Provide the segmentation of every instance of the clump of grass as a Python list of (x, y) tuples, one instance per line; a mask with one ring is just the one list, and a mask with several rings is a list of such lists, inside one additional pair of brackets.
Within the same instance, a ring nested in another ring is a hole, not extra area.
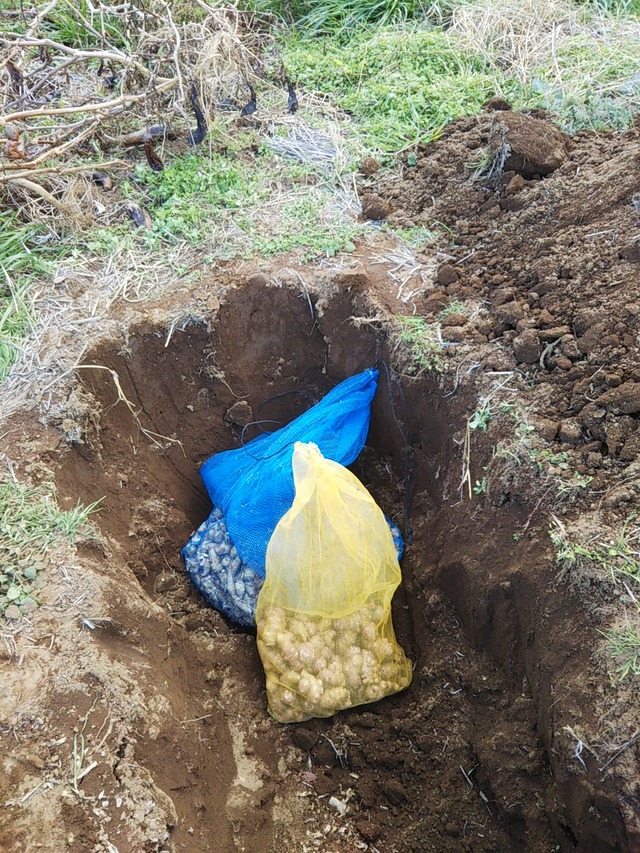
[(211, 223), (220, 217), (221, 210), (226, 208), (237, 209), (255, 200), (258, 187), (255, 176), (249, 169), (241, 170), (231, 160), (215, 152), (208, 156), (194, 153), (176, 159), (167, 164), (162, 172), (153, 172), (144, 166), (139, 166), (136, 171), (138, 185), (143, 187), (152, 206), (151, 210), (153, 225), (152, 236), (174, 241), (180, 239), (193, 243), (201, 241), (211, 230)]
[(37, 605), (37, 575), (46, 567), (42, 559), (48, 549), (56, 540), (63, 539), (74, 542), (77, 535), (88, 531), (88, 518), (97, 508), (99, 502), (83, 507), (78, 504), (75, 508), (65, 511), (59, 510), (53, 486), (27, 487), (11, 479), (0, 482), (0, 614), (4, 615), (9, 605), (16, 605), (23, 613), (31, 612)]
[(549, 530), (550, 537), (556, 549), (556, 560), (562, 568), (561, 576), (573, 571), (582, 565), (598, 566), (605, 574), (609, 574), (614, 583), (624, 587), (625, 594), (623, 598), (632, 609), (636, 617), (636, 626), (632, 625), (627, 612), (624, 627), (599, 632), (607, 639), (610, 653), (619, 665), (616, 673), (621, 680), (630, 675), (640, 676), (640, 602), (636, 594), (640, 580), (640, 551), (638, 547), (640, 528), (631, 528), (636, 516), (629, 516), (617, 537), (607, 541), (592, 541), (583, 543), (570, 536), (561, 521), (552, 515), (553, 522)]
[(627, 622), (626, 626), (621, 629), (600, 632), (609, 641), (611, 653), (619, 664), (617, 671), (618, 677), (622, 680), (629, 675), (640, 676), (640, 631)]
[(30, 295), (30, 286), (34, 278), (50, 271), (50, 261), (60, 252), (59, 248), (35, 242), (42, 235), (37, 227), (22, 225), (11, 211), (0, 211), (0, 383), (4, 381), (16, 358), (20, 344), (28, 332), (33, 320)]
[(453, 298), (439, 313), (437, 318), (441, 321), (452, 315), (469, 316), (471, 312), (470, 308), (467, 304)]
[(244, 227), (251, 238), (252, 248), (266, 258), (296, 249), (303, 249), (303, 260), (308, 260), (319, 255), (332, 257), (340, 251), (353, 251), (355, 247), (355, 239), (362, 231), (362, 227), (336, 204), (336, 196), (320, 189), (310, 190), (300, 197), (282, 205), (276, 222), (272, 222), (270, 228), (261, 228), (259, 216), (252, 220), (248, 218), (245, 224), (239, 223)]
[(392, 348), (400, 369), (404, 373), (415, 376), (428, 372), (442, 373), (445, 369), (445, 362), (443, 356), (443, 344), (439, 323), (429, 323), (421, 316), (403, 316), (399, 315), (395, 317), (396, 326), (391, 335), (392, 339)]
[(429, 14), (442, 16), (444, 4), (440, 2), (429, 3), (422, 0), (252, 0), (245, 5), (257, 12), (267, 12), (275, 15), (288, 23), (294, 23), (299, 27), (317, 35), (333, 34), (337, 31), (365, 24), (377, 23), (383, 25)]
[(637, 92), (618, 97), (618, 88), (624, 88), (637, 72), (640, 61), (640, 21), (633, 15), (632, 0), (628, 4), (620, 3), (615, 13), (600, 9), (598, 3), (576, 4), (563, 0), (545, 0), (544, 4), (532, 0), (479, 0), (473, 3), (457, 2), (452, 13), (450, 34), (462, 50), (469, 50), (484, 58), (487, 72), (493, 73), (500, 88), (509, 80), (516, 106), (538, 106), (554, 112), (563, 128), (572, 133), (583, 128), (625, 128), (640, 106)]
[(581, 7), (565, 0), (478, 0), (472, 3), (452, 0), (448, 29), (436, 27), (422, 19), (393, 25), (367, 27), (366, 13), (353, 28), (340, 28), (334, 20), (332, 33), (316, 36), (327, 28), (316, 27), (313, 35), (301, 28), (282, 42), (284, 62), (299, 83), (310, 90), (329, 95), (336, 104), (354, 116), (361, 125), (369, 146), (391, 154), (420, 140), (428, 141), (437, 137), (443, 126), (455, 118), (475, 113), (488, 98), (496, 94), (507, 98), (516, 108), (542, 107), (555, 113), (561, 125), (571, 133), (583, 128), (625, 128), (640, 106), (640, 88), (634, 82), (640, 62), (640, 22), (635, 16), (617, 17), (586, 5)]

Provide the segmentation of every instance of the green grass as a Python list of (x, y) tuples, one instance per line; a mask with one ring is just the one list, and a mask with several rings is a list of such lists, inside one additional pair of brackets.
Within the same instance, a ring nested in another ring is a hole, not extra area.
[(347, 39), (321, 38), (293, 35), (284, 42), (282, 49), (285, 64), (294, 78), (305, 88), (330, 95), (336, 104), (360, 122), (370, 147), (390, 154), (421, 139), (434, 138), (448, 122), (455, 118), (478, 111), (483, 103), (496, 92), (496, 80), (487, 72), (483, 58), (458, 52), (444, 31), (414, 26), (405, 28), (385, 27), (361, 30)]
[(549, 530), (550, 537), (556, 549), (556, 558), (564, 574), (574, 571), (581, 563), (599, 567), (605, 574), (609, 574), (615, 583), (625, 589), (623, 597), (637, 617), (635, 628), (631, 623), (627, 612), (624, 628), (598, 631), (608, 642), (609, 652), (618, 664), (616, 672), (620, 680), (630, 675), (640, 676), (640, 604), (637, 594), (640, 589), (640, 551), (638, 545), (640, 532), (637, 527), (632, 530), (631, 525), (636, 520), (633, 514), (626, 521), (618, 535), (609, 541), (593, 541), (582, 543), (570, 537), (560, 521), (555, 519)]
[[(558, 15), (575, 22), (564, 27), (556, 45), (549, 35), (552, 11), (546, 10), (539, 21), (532, 9), (523, 13), (522, 20), (513, 21), (516, 10), (511, 0), (483, 0), (471, 5), (454, 0), (448, 10), (470, 10), (475, 13), (457, 20), (457, 26), (448, 30), (428, 22), (424, 17), (403, 23), (367, 26), (368, 18), (365, 12), (349, 30), (339, 23), (305, 29), (306, 18), (301, 18), (297, 29), (283, 37), (281, 47), (286, 68), (302, 87), (325, 95), (356, 119), (370, 147), (388, 155), (419, 141), (433, 140), (450, 120), (477, 112), (488, 98), (497, 94), (507, 98), (515, 108), (542, 107), (555, 113), (561, 126), (572, 134), (581, 129), (626, 129), (640, 105), (640, 84), (626, 84), (640, 68), (640, 40), (631, 2), (606, 14), (592, 3), (582, 12), (574, 5), (555, 0)], [(316, 16), (334, 4), (314, 4)], [(412, 17), (411, 4), (404, 4), (405, 17)], [(546, 48), (534, 49), (539, 40)]]
[(10, 479), (0, 483), (0, 556), (2, 561), (0, 571), (0, 614), (4, 614), (9, 605), (14, 604), (25, 609), (37, 603), (38, 575), (46, 567), (42, 559), (49, 547), (58, 540), (63, 539), (73, 542), (78, 534), (89, 532), (88, 518), (97, 508), (97, 503), (84, 507), (79, 505), (69, 511), (61, 511), (58, 507), (53, 486), (26, 487)]
[(37, 237), (43, 238), (42, 229), (21, 224), (12, 212), (0, 210), (0, 383), (5, 380), (17, 356), (19, 346), (30, 329), (33, 319), (30, 301), (30, 286), (34, 279), (50, 271), (52, 259), (60, 254), (60, 248), (46, 243), (36, 243)]
[(199, 242), (211, 231), (211, 223), (219, 217), (222, 209), (239, 209), (254, 202), (258, 194), (258, 183), (255, 173), (248, 166), (242, 169), (232, 160), (216, 152), (210, 155), (191, 153), (167, 162), (162, 172), (154, 172), (142, 164), (136, 168), (136, 185), (129, 184), (125, 189), (132, 197), (137, 189), (142, 189), (153, 221), (152, 235), (172, 241), (181, 239), (194, 244)]
[(392, 333), (392, 346), (402, 372), (408, 375), (417, 376), (427, 372), (443, 373), (445, 369), (445, 362), (443, 358), (443, 347), (439, 323), (429, 323), (421, 316), (403, 316), (399, 315), (394, 318), (398, 326)]
[(267, 12), (275, 15), (286, 23), (293, 24), (314, 34), (333, 34), (337, 31), (372, 23), (385, 24), (393, 23), (439, 11), (441, 4), (435, 2), (431, 4), (422, 0), (251, 0), (243, 6), (258, 12)]
[(283, 205), (276, 220), (272, 222), (270, 229), (260, 227), (260, 223), (247, 218), (246, 222), (239, 222), (249, 235), (253, 249), (266, 258), (296, 249), (303, 249), (303, 260), (308, 260), (319, 255), (331, 257), (341, 251), (353, 251), (355, 247), (354, 241), (362, 230), (362, 226), (334, 208), (334, 199), (329, 192), (318, 189), (310, 189), (302, 196)]
[[(224, 230), (224, 246), (211, 244), (211, 259), (222, 251), (225, 257), (248, 257), (256, 253), (266, 257), (298, 249), (302, 250), (302, 260), (308, 260), (319, 255), (333, 256), (340, 251), (353, 251), (355, 240), (363, 227), (339, 208), (340, 194), (336, 195), (333, 177), (318, 180), (312, 169), (296, 160), (275, 155), (267, 145), (261, 147), (257, 155), (249, 156), (238, 142), (235, 151), (229, 148), (224, 155), (215, 152), (209, 155), (194, 153), (167, 162), (162, 172), (153, 172), (144, 165), (136, 168), (136, 177), (125, 186), (126, 195), (148, 208), (153, 227), (139, 237), (149, 246), (157, 246), (159, 242), (186, 241), (194, 245), (211, 243), (217, 224)], [(85, 244), (92, 249), (114, 250), (122, 236), (122, 230), (109, 229), (109, 233), (95, 236)]]
[(623, 629), (600, 632), (609, 641), (611, 653), (618, 663), (617, 675), (621, 681), (629, 675), (640, 676), (640, 633), (628, 623)]

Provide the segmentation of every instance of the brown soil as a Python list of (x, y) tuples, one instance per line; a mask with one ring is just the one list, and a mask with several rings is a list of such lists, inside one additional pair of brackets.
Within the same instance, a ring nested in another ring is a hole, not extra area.
[[(170, 321), (190, 299), (184, 292), (163, 306), (164, 321), (124, 323), (121, 336), (100, 343), (83, 361), (114, 369), (145, 430), (181, 443), (143, 436), (106, 371), (82, 370), (59, 425), (45, 425), (23, 412), (4, 431), (19, 473), (43, 479), (53, 475), (66, 505), (106, 498), (97, 519), (103, 541), (81, 541), (77, 554), (62, 554), (29, 630), (28, 652), (7, 655), (8, 697), (3, 703), (3, 800), (11, 803), (0, 824), (1, 849), (64, 851), (345, 851), (503, 851), (607, 853), (640, 849), (636, 741), (604, 767), (616, 750), (576, 752), (577, 733), (589, 732), (620, 745), (634, 732), (635, 698), (609, 679), (597, 629), (609, 624), (620, 596), (605, 575), (560, 583), (547, 527), (550, 508), (568, 521), (599, 509), (613, 525), (638, 501), (634, 478), (640, 374), (634, 295), (638, 134), (577, 137), (563, 165), (543, 179), (506, 174), (490, 186), (464, 169), (490, 139), (493, 115), (456, 123), (410, 167), (371, 176), (363, 188), (390, 203), (396, 225), (444, 223), (455, 235), (451, 245), (440, 247), (438, 276), (414, 306), (429, 319), (455, 298), (462, 303), (443, 322), (450, 368), (442, 383), (429, 376), (403, 381), (403, 398), (381, 377), (368, 444), (354, 469), (387, 513), (402, 522), (405, 492), (416, 474), (410, 518), (413, 535), (402, 564), (404, 581), (393, 605), (397, 637), (416, 665), (412, 687), (398, 696), (321, 721), (281, 727), (268, 717), (255, 637), (228, 624), (189, 587), (178, 551), (210, 509), (197, 469), (207, 455), (239, 444), (238, 431), (224, 415), (241, 398), (263, 417), (286, 422), (344, 377), (391, 356), (380, 322), (354, 326), (352, 319), (412, 310), (399, 300), (383, 268), (369, 263), (363, 246), (360, 266), (346, 275), (318, 271), (310, 305), (301, 289), (230, 277), (220, 310), (206, 312), (207, 320), (175, 328)], [(460, 484), (467, 419), (507, 372), (534, 429), (526, 442), (492, 463), (493, 446), (517, 433), (512, 414), (495, 412), (490, 429), (472, 436), (473, 481), (488, 467), (487, 495), (470, 498)], [(568, 465), (548, 474), (524, 457), (534, 449), (566, 454)], [(84, 721), (85, 768), (96, 762), (73, 792), (73, 749)], [(587, 487), (558, 488), (577, 474), (594, 478)], [(329, 800), (332, 794), (349, 804), (343, 819)], [(264, 403), (292, 388), (305, 392)]]

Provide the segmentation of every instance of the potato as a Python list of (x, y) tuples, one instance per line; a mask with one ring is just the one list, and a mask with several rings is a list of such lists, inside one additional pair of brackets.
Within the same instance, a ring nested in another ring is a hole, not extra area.
[(268, 608), (258, 628), (258, 646), (267, 677), (267, 690), (271, 713), (282, 722), (302, 721), (314, 716), (325, 717), (345, 708), (375, 701), (405, 688), (411, 680), (410, 668), (402, 650), (387, 637), (389, 614), (370, 600), (363, 608), (337, 620), (288, 613), (279, 608)]

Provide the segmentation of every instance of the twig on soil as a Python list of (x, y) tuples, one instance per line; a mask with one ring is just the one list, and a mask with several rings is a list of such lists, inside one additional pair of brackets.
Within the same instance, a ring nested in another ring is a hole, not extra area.
[(343, 768), (347, 766), (346, 759), (347, 757), (346, 750), (339, 750), (336, 746), (334, 742), (327, 736), (321, 732), (320, 737), (324, 738), (331, 746), (340, 764)]
[(640, 736), (640, 729), (637, 729), (633, 736), (618, 749), (614, 754), (603, 766), (599, 768), (599, 772), (602, 772), (616, 759), (627, 749), (635, 743)]
[(469, 785), (470, 789), (474, 787), (473, 782), (470, 778), (470, 777), (461, 765), (459, 767), (465, 779)]

